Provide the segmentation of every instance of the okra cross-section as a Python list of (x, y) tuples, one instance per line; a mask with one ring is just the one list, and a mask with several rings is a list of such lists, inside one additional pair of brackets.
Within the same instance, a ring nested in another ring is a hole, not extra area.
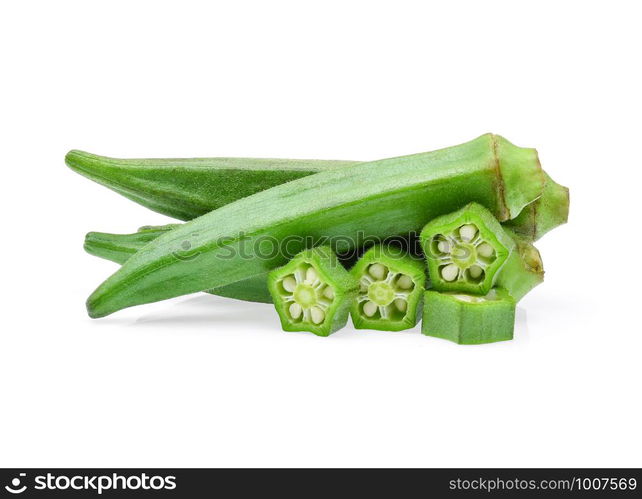
[(351, 274), (359, 281), (359, 292), (350, 312), (355, 328), (394, 331), (404, 330), (416, 326), (421, 312), (421, 302), (425, 284), (425, 268), (423, 262), (417, 260), (395, 247), (377, 245), (366, 252), (351, 270)]
[(425, 226), (420, 235), (421, 242), (427, 260), (432, 287), (439, 291), (459, 291), (477, 294), (487, 294), (493, 286), (498, 272), (514, 248), (515, 243), (489, 211), (477, 203), (471, 203), (457, 211), (434, 219)]
[(320, 336), (327, 336), (346, 325), (349, 313), (350, 306), (356, 295), (358, 283), (343, 266), (330, 248), (322, 246), (302, 251), (284, 266), (273, 271), (268, 276), (268, 287), (284, 331), (308, 331)]
[(429, 290), (424, 293), (424, 307), (422, 329), (424, 335), (447, 339), (460, 344), (481, 344), (513, 339), (515, 312), (515, 301), (503, 288), (494, 288), (487, 295), (482, 296), (459, 293), (441, 293), (437, 291)]

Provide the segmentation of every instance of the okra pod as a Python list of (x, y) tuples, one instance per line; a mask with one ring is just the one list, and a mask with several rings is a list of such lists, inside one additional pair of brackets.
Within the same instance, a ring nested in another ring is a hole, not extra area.
[[(360, 238), (379, 239), (420, 230), (427, 222), (437, 216), (454, 211), (469, 202), (477, 202), (490, 210), (497, 219), (504, 221), (517, 216), (522, 209), (541, 195), (544, 178), (535, 150), (515, 146), (500, 136), (486, 134), (468, 143), (432, 152), (335, 168), (274, 187), (228, 204), (164, 234), (137, 252), (90, 296), (86, 305), (91, 317), (102, 317), (124, 308), (227, 285), (264, 273), (286, 263), (288, 256), (304, 249), (309, 238), (318, 246), (320, 238), (339, 253), (356, 246)], [(195, 258), (179, 259), (175, 253), (187, 242)], [(288, 242), (288, 251), (263, 252), (265, 246), (278, 246)]]
[[(150, 226), (142, 227), (134, 234), (116, 234), (97, 232), (89, 232), (85, 238), (84, 248), (86, 252), (95, 256), (109, 260), (122, 265), (126, 261), (137, 251), (162, 234), (178, 226), (176, 223), (163, 226)], [(218, 296), (253, 302), (272, 303), (272, 299), (267, 287), (267, 273), (266, 273), (227, 285), (204, 291), (210, 294)]]
[[(120, 159), (101, 156), (73, 149), (66, 155), (66, 163), (74, 171), (150, 209), (180, 220), (190, 220), (238, 199), (286, 182), (334, 168), (355, 165), (357, 161), (230, 158), (156, 159)], [(555, 183), (548, 176), (542, 197), (526, 206), (516, 218), (505, 223), (518, 233), (535, 240), (553, 228), (566, 222), (568, 215), (568, 189)]]
[(121, 159), (101, 156), (78, 150), (72, 150), (66, 154), (65, 163), (74, 171), (152, 210), (180, 220), (191, 220), (231, 202), (277, 185), (333, 168), (357, 164), (353, 161), (231, 158)]

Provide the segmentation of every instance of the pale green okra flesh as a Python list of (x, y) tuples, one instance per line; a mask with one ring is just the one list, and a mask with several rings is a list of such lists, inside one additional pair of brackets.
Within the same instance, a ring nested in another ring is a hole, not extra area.
[(420, 237), (428, 265), (432, 288), (441, 291), (459, 291), (477, 294), (487, 294), (494, 284), (499, 272), (515, 247), (515, 243), (489, 211), (478, 203), (470, 203), (461, 209), (430, 221), (422, 231)]
[(358, 284), (341, 264), (339, 260), (329, 247), (320, 246), (301, 252), (283, 267), (273, 270), (268, 276), (268, 287), (284, 331), (308, 331), (320, 336), (328, 336), (346, 325), (349, 313), (350, 305), (355, 298)]
[(371, 329), (389, 331), (399, 331), (414, 327), (420, 318), (423, 295), (426, 279), (425, 265), (395, 246), (377, 245), (367, 251), (357, 262), (350, 272), (359, 283), (359, 291), (351, 309), (351, 318), (356, 329)]
[(500, 288), (493, 288), (487, 295), (483, 296), (450, 292), (426, 291), (424, 295), (424, 308), (422, 326), (422, 334), (449, 340), (459, 344), (482, 344), (513, 339), (515, 316), (515, 300), (504, 290)]
[[(303, 249), (306, 236), (328, 240), (335, 251), (341, 253), (353, 247), (360, 238), (381, 239), (420, 230), (429, 220), (460, 208), (463, 202), (477, 202), (490, 210), (501, 221), (517, 216), (523, 207), (540, 196), (543, 185), (543, 175), (535, 150), (516, 147), (501, 137), (487, 134), (465, 144), (431, 152), (332, 169), (280, 185), (228, 204), (162, 235), (137, 252), (90, 296), (86, 306), (91, 317), (101, 317), (127, 307), (161, 300), (231, 284), (266, 272), (287, 262), (287, 255), (279, 252), (266, 256), (259, 251), (263, 241), (278, 245), (288, 241), (291, 253)], [(186, 242), (198, 257), (189, 260), (176, 258), (175, 254)], [(301, 242), (289, 241), (296, 234)]]

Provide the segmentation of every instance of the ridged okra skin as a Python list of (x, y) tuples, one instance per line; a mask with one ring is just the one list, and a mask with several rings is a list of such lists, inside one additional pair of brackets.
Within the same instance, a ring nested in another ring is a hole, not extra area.
[[(234, 158), (116, 159), (72, 149), (66, 156), (66, 163), (74, 171), (150, 209), (181, 220), (190, 220), (229, 203), (268, 188), (299, 178), (335, 168), (357, 164), (357, 161)], [(550, 230), (568, 221), (569, 191), (546, 175), (545, 187), (541, 198), (526, 206), (514, 220), (508, 220), (504, 223), (517, 232), (535, 241)]]
[(428, 265), (432, 288), (441, 291), (465, 292), (475, 294), (487, 294), (494, 284), (499, 272), (515, 248), (515, 243), (495, 218), (491, 212), (477, 203), (470, 203), (459, 210), (436, 218), (428, 223), (421, 232), (420, 237)]
[(300, 253), (284, 266), (274, 270), (268, 275), (268, 287), (284, 331), (307, 331), (319, 336), (327, 336), (344, 327), (347, 321), (351, 304), (355, 299), (358, 286), (358, 282), (350, 275), (330, 248), (325, 246), (319, 246)]
[(120, 159), (101, 156), (78, 150), (73, 150), (66, 154), (65, 162), (74, 171), (152, 210), (180, 220), (191, 220), (231, 202), (277, 185), (333, 168), (358, 163), (349, 161), (232, 158)]
[(398, 331), (413, 328), (421, 317), (421, 306), (426, 279), (426, 270), (423, 262), (410, 256), (398, 247), (385, 245), (376, 245), (368, 250), (357, 262), (350, 272), (359, 283), (359, 292), (351, 307), (351, 318), (356, 329), (370, 329), (388, 331)]
[(496, 286), (504, 289), (518, 302), (529, 292), (535, 287), (544, 281), (544, 268), (540, 253), (531, 242), (529, 238), (523, 237), (507, 229), (507, 233), (512, 237), (516, 245), (515, 248), (499, 272), (496, 282)]
[(515, 316), (515, 300), (504, 290), (500, 288), (494, 288), (488, 295), (482, 296), (447, 292), (443, 293), (432, 290), (426, 291), (424, 295), (424, 309), (422, 325), (422, 334), (449, 340), (459, 344), (481, 344), (509, 340), (513, 338)]
[[(86, 252), (92, 255), (109, 260), (122, 265), (136, 252), (148, 243), (166, 232), (175, 228), (178, 224), (171, 224), (162, 226), (148, 226), (142, 227), (134, 234), (118, 234), (95, 232), (89, 232), (85, 238), (84, 248)], [(204, 291), (210, 294), (218, 296), (253, 302), (272, 303), (272, 298), (267, 287), (267, 273), (213, 289)], [(189, 257), (189, 252), (184, 256)]]
[(545, 180), (544, 188), (541, 197), (532, 203), (526, 206), (519, 215), (515, 218), (504, 223), (504, 225), (512, 230), (516, 233), (532, 241), (536, 241), (549, 231), (560, 225), (565, 224), (568, 220), (570, 199), (569, 196), (569, 189), (553, 181), (549, 175), (544, 172)]
[[(486, 207), (501, 221), (518, 215), (523, 207), (540, 196), (543, 185), (543, 175), (535, 150), (516, 147), (499, 136), (488, 134), (464, 144), (432, 152), (336, 168), (286, 183), (235, 201), (164, 234), (136, 253), (89, 297), (87, 307), (90, 317), (102, 317), (124, 308), (227, 285), (267, 272), (286, 263), (288, 256), (304, 249), (306, 238), (326, 240), (338, 254), (350, 250), (360, 238), (379, 239), (420, 230), (432, 218), (459, 209), (465, 202), (476, 202)], [(175, 257), (176, 251), (187, 243), (197, 257), (188, 260)], [(263, 252), (265, 245), (280, 247), (287, 241), (288, 251)]]

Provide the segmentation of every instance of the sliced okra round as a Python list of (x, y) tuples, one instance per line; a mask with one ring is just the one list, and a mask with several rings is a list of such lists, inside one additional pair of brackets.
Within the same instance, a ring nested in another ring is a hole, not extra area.
[(513, 339), (515, 312), (515, 301), (503, 288), (493, 288), (488, 294), (484, 296), (453, 292), (440, 292), (432, 290), (426, 291), (424, 295), (424, 306), (422, 326), (422, 331), (424, 335), (447, 339), (460, 344), (481, 344)]
[(426, 256), (432, 287), (439, 291), (459, 291), (480, 294), (488, 294), (494, 283), (498, 272), (515, 247), (515, 243), (489, 211), (477, 203), (471, 203), (457, 211), (434, 219), (425, 226), (420, 235), (421, 243)]
[(301, 252), (283, 267), (274, 270), (268, 274), (268, 287), (284, 331), (308, 331), (320, 336), (327, 336), (346, 325), (350, 306), (356, 295), (358, 284), (343, 266), (330, 248), (321, 246)]
[(377, 245), (366, 252), (353, 267), (350, 272), (359, 283), (359, 292), (351, 310), (351, 316), (355, 328), (397, 331), (414, 327), (418, 321), (421, 311), (421, 302), (425, 285), (425, 268), (423, 262), (413, 258), (395, 246)]

